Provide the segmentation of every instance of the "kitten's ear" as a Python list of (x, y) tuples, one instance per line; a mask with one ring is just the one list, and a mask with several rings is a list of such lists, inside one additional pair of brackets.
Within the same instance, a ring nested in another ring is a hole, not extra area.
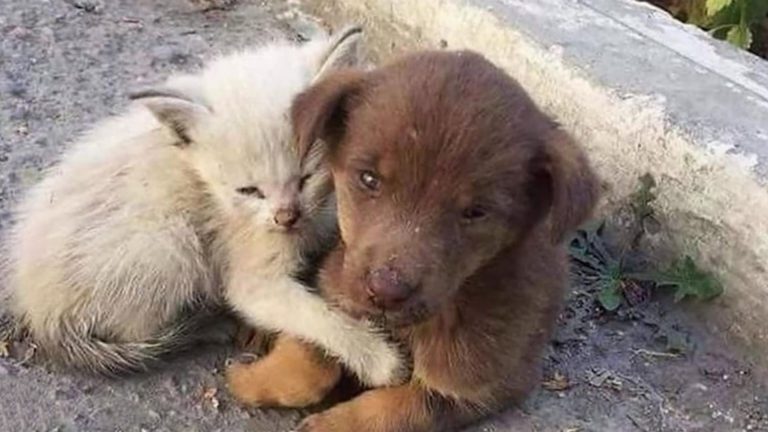
[(362, 61), (361, 47), (363, 30), (361, 26), (355, 25), (349, 25), (334, 33), (324, 45), (319, 58), (317, 71), (313, 81), (319, 80), (336, 70), (360, 65)]
[(177, 146), (186, 146), (191, 143), (190, 130), (202, 119), (211, 113), (210, 109), (182, 91), (171, 87), (156, 87), (136, 91), (128, 95), (130, 99), (135, 100), (147, 107), (159, 122), (170, 129), (178, 137)]

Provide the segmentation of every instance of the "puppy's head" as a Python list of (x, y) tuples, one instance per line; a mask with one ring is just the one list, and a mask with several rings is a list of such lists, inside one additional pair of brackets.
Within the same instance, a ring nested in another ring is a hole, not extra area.
[(331, 180), (320, 148), (299, 155), (291, 142), (293, 138), (289, 112), (293, 98), (314, 81), (341, 67), (355, 66), (360, 60), (358, 50), (361, 33), (360, 27), (349, 27), (332, 36), (318, 38), (301, 45), (278, 41), (255, 49), (221, 57), (207, 66), (200, 74), (172, 78), (163, 87), (147, 89), (133, 94), (175, 138), (174, 142), (202, 179), (222, 210), (271, 231), (296, 232), (313, 214), (330, 206), (321, 205), (332, 192)]
[[(567, 231), (584, 221), (596, 201), (596, 180), (582, 151), (537, 108), (517, 83), (482, 57), (473, 53), (425, 52), (406, 57), (393, 64), (371, 72), (348, 70), (333, 74), (296, 98), (291, 112), (301, 152), (313, 147), (317, 138), (330, 145), (330, 159), (337, 194), (340, 229), (345, 253), (340, 278), (329, 288), (339, 302), (352, 313), (375, 316), (383, 313), (388, 322), (405, 326), (425, 319), (454, 297), (463, 282), (504, 249), (520, 241), (534, 229), (549, 229), (552, 242), (560, 242)], [(548, 217), (548, 224), (535, 228)]]

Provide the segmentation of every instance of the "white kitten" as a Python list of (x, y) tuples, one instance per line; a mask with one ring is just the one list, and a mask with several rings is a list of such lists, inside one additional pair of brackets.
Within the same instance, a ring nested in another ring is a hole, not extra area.
[(352, 27), (331, 38), (316, 39), (304, 45), (278, 43), (220, 58), (198, 74), (173, 77), (161, 88), (144, 90), (133, 97), (141, 103), (125, 114), (103, 122), (70, 149), (20, 206), (19, 221), (11, 236), (9, 278), (12, 308), (43, 350), (64, 364), (104, 372), (140, 369), (159, 354), (174, 349), (184, 332), (178, 323), (185, 313), (225, 302), (253, 326), (285, 332), (321, 346), (341, 360), (368, 385), (386, 385), (401, 378), (402, 364), (398, 351), (370, 326), (331, 310), (323, 300), (293, 278), (305, 257), (331, 242), (336, 231), (333, 187), (319, 147), (302, 161), (295, 150), (288, 113), (294, 97), (327, 71), (356, 63), (360, 30)]

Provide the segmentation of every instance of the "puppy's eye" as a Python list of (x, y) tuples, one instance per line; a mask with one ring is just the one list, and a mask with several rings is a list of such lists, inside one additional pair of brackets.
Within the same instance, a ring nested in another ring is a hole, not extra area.
[(464, 222), (469, 223), (475, 222), (484, 219), (488, 214), (488, 210), (481, 206), (478, 205), (465, 208), (462, 213), (462, 218)]
[(299, 190), (303, 190), (304, 186), (305, 186), (307, 181), (311, 178), (312, 174), (310, 173), (311, 174), (307, 174), (301, 177), (299, 181)]
[(247, 187), (242, 187), (235, 189), (239, 194), (247, 196), (253, 196), (262, 199), (266, 197), (261, 190), (256, 186), (245, 186)]
[(361, 185), (366, 189), (370, 191), (378, 191), (380, 187), (380, 180), (376, 174), (371, 171), (365, 170), (360, 173), (359, 178)]

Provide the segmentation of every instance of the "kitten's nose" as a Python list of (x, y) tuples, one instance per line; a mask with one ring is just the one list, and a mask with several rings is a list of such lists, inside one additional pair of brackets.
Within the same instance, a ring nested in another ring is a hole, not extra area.
[(367, 282), (366, 291), (375, 305), (388, 309), (392, 309), (406, 302), (416, 291), (416, 287), (405, 281), (403, 276), (399, 271), (389, 267), (384, 267), (375, 270), (369, 273)]
[(301, 215), (299, 210), (295, 208), (284, 208), (277, 210), (274, 216), (274, 222), (278, 225), (283, 227), (288, 228), (292, 227), (299, 219)]

